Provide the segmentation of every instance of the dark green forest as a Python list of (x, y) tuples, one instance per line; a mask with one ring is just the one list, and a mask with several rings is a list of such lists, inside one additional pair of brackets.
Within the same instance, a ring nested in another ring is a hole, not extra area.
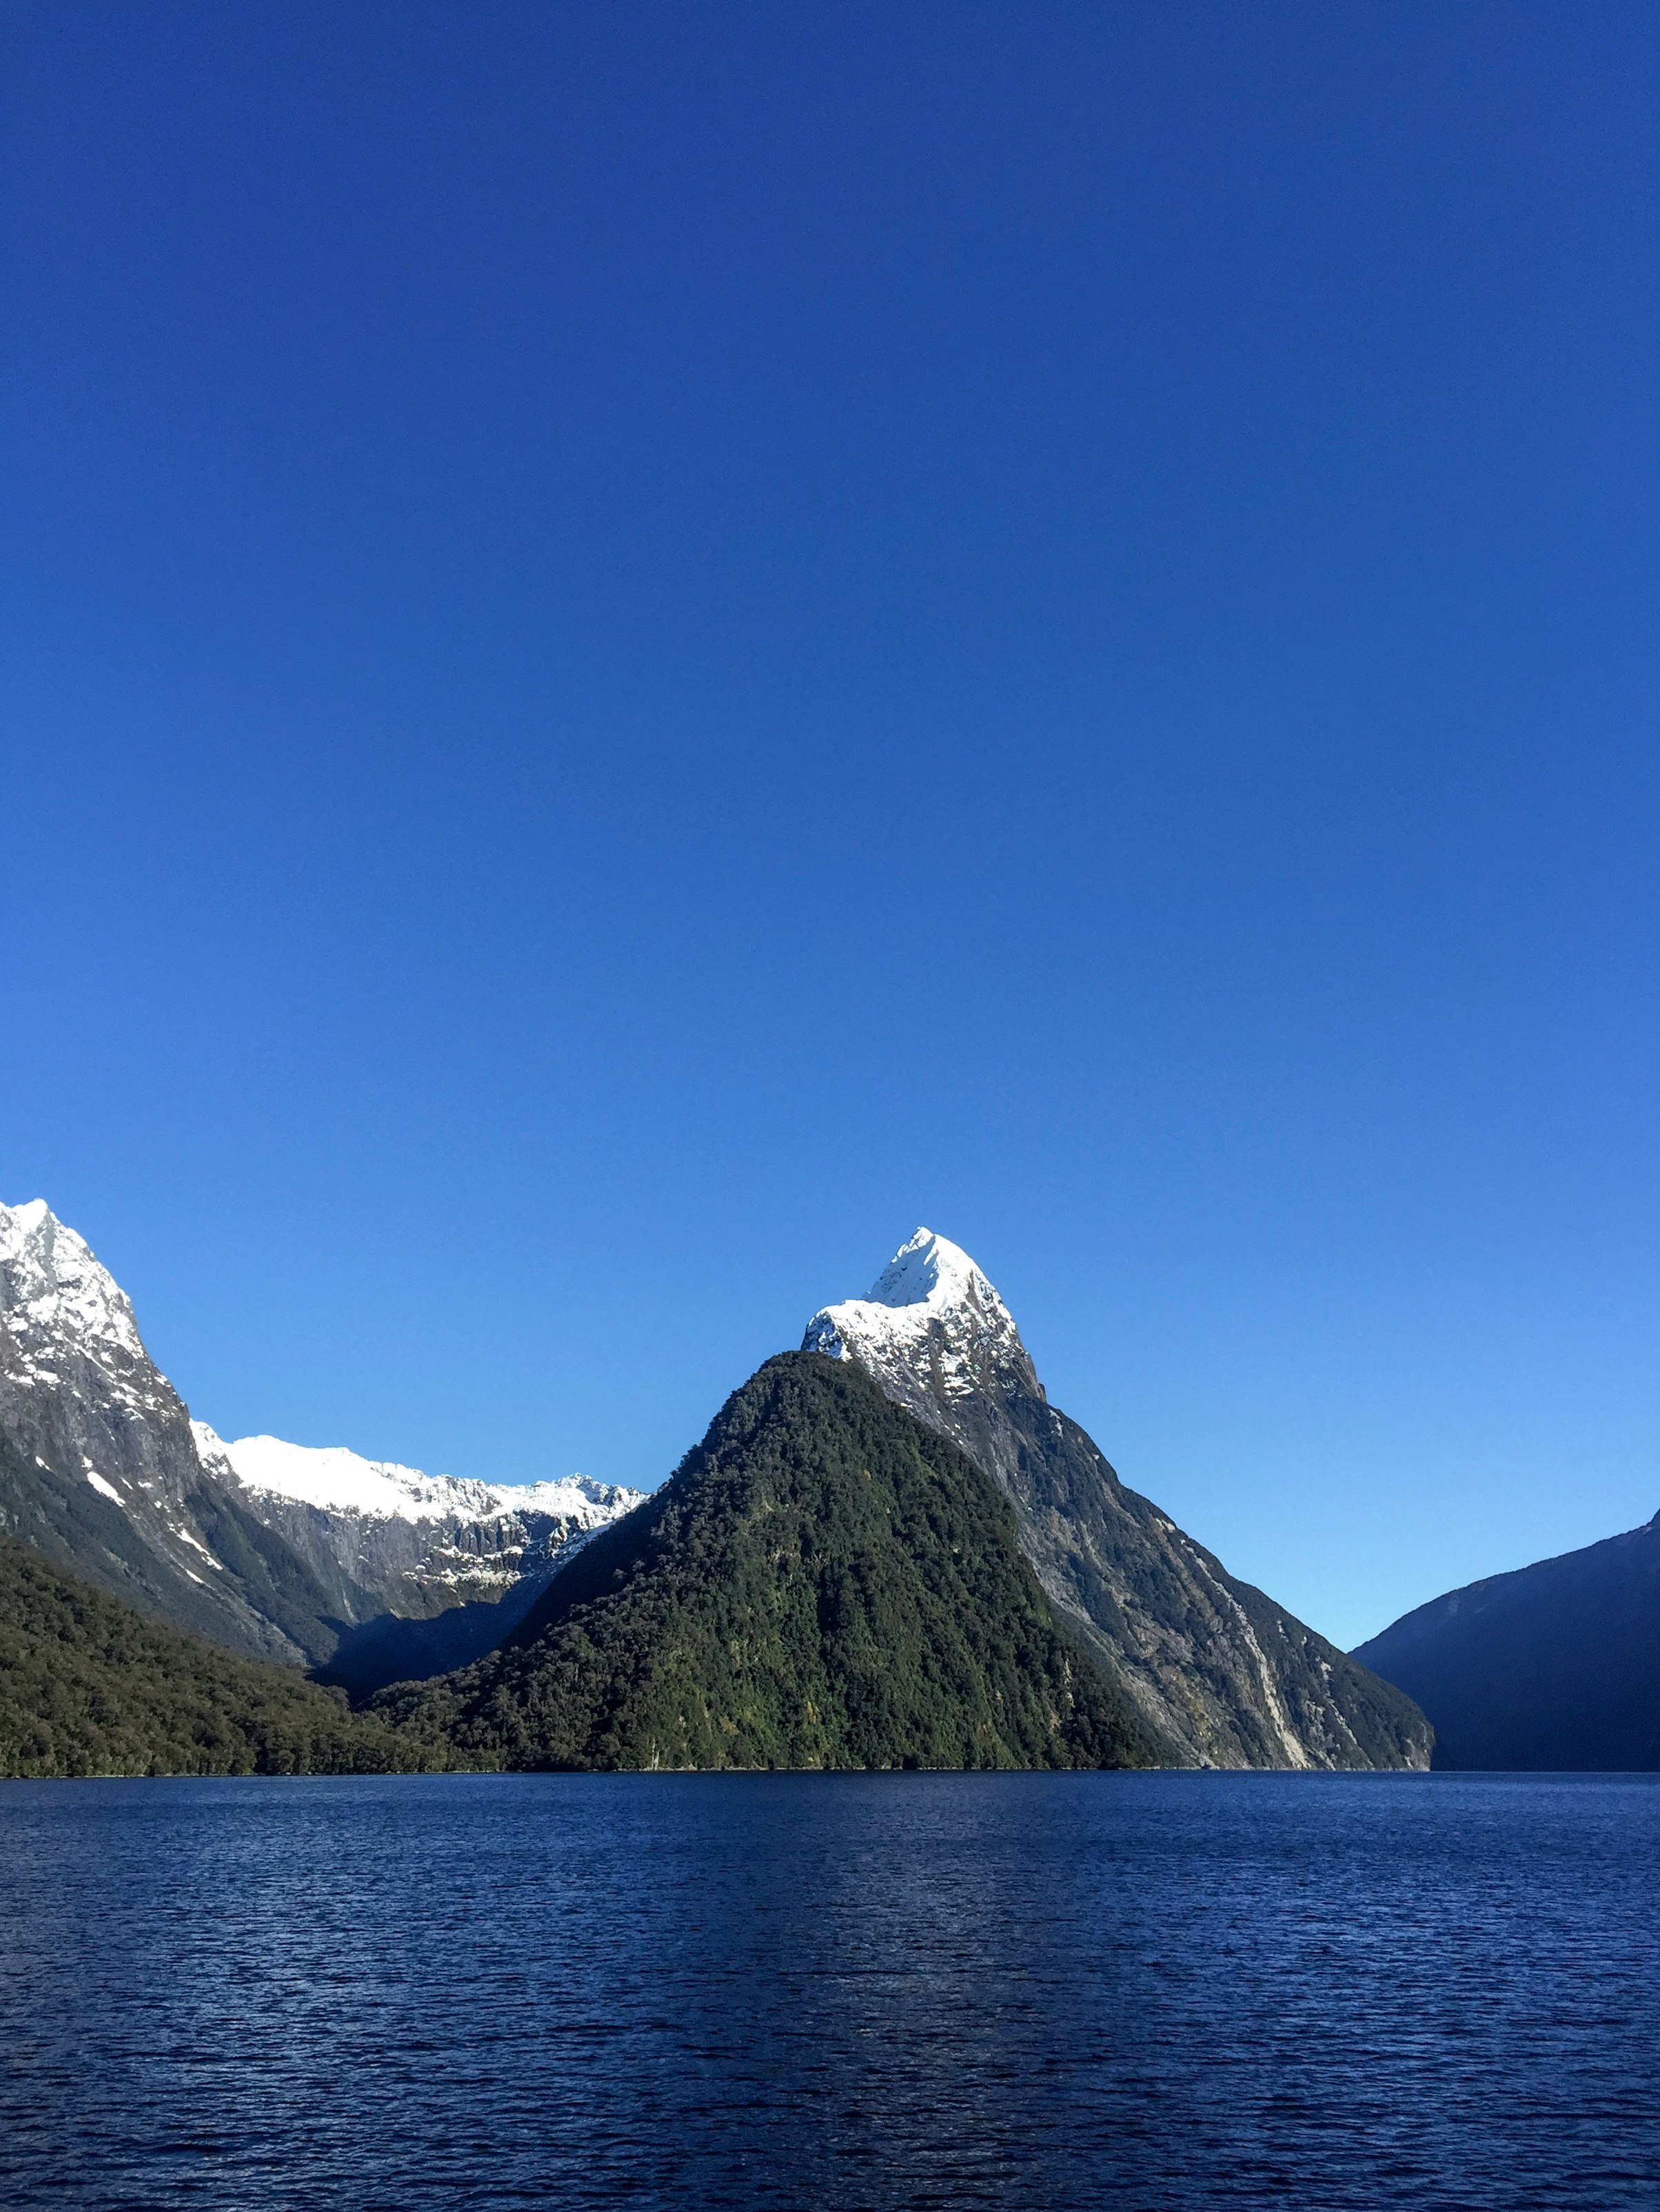
[(246, 1660), (196, 1637), (168, 1628), (52, 1565), (21, 1541), (0, 1535), (0, 1778), (162, 1775), (327, 1774), (399, 1771), (442, 1761), (415, 1752), (376, 1717), (352, 1714), (343, 1694), (315, 1686), (286, 1668)]

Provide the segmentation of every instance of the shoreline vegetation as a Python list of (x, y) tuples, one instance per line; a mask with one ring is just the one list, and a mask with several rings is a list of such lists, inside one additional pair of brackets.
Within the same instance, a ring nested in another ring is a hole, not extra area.
[(354, 1711), (342, 1690), (319, 1684), (278, 1665), (246, 1661), (205, 1639), (171, 1629), (45, 1561), (17, 1540), (0, 1534), (0, 1780), (304, 1778), (518, 1771), (725, 1772), (1049, 1771), (1061, 1765), (1113, 1770), (1158, 1764), (1146, 1757), (923, 1757), (695, 1761), (513, 1755), (489, 1741), (453, 1739), (435, 1731), (424, 1708), (431, 1684), (397, 1686), (381, 1698), (416, 1709), (423, 1725), (414, 1729), (373, 1709)]
[(0, 1779), (386, 1773), (434, 1764), (415, 1757), (385, 1724), (352, 1711), (345, 1697), (278, 1664), (245, 1660), (202, 1638), (168, 1627), (51, 1564), (15, 1538), (0, 1536)]

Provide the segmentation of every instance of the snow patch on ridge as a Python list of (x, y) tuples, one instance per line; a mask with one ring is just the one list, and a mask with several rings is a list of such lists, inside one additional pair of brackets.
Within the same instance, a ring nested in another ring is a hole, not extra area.
[(556, 1516), (584, 1528), (601, 1526), (638, 1504), (643, 1493), (580, 1476), (529, 1485), (492, 1484), (447, 1475), (433, 1476), (397, 1463), (371, 1461), (344, 1447), (307, 1448), (266, 1435), (223, 1441), (206, 1423), (192, 1423), (200, 1456), (245, 1487), (329, 1511), (356, 1513), (368, 1519), (410, 1522), (492, 1521), (530, 1512)]
[(200, 1539), (186, 1527), (180, 1523), (174, 1526), (172, 1530), (173, 1534), (198, 1553), (211, 1566), (222, 1572), (224, 1565)]

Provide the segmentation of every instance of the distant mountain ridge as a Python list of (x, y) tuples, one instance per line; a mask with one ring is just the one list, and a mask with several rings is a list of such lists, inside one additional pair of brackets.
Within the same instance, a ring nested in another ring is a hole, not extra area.
[(1569, 1553), (1464, 1586), (1415, 1608), (1356, 1650), (1355, 1656), (1414, 1697), (1435, 1724), (1437, 1767), (1513, 1771), (1660, 1771), (1660, 1517), (1659, 1514), (1643, 1526)]
[(571, 1547), (639, 1502), (639, 1493), (579, 1478), (521, 1487), (463, 1480), (258, 1437), (226, 1443), (190, 1414), (144, 1348), (131, 1303), (80, 1237), (40, 1200), (0, 1211), (0, 1434), (16, 1448), (0, 1468), (0, 1525), (51, 1559), (179, 1629), (207, 1636), (250, 1657), (330, 1667), (356, 1687), (472, 1659), (509, 1629)]
[(640, 1503), (642, 1493), (579, 1476), (519, 1486), (424, 1473), (391, 1462), (370, 1461), (342, 1448), (307, 1448), (264, 1436), (227, 1442), (199, 1421), (192, 1426), (203, 1466), (243, 1499), (265, 1526), (279, 1533), (321, 1577), (346, 1574), (382, 1606), (417, 1618), (468, 1603), (499, 1601), (529, 1573), (544, 1578), (572, 1544)]
[(1047, 1594), (1179, 1760), (1207, 1765), (1304, 1768), (1426, 1767), (1432, 1732), (1410, 1699), (1226, 1570), (1147, 1500), (1125, 1486), (1085, 1431), (1049, 1405), (1010, 1310), (966, 1252), (921, 1227), (881, 1272), (867, 1297), (824, 1308), (807, 1324), (802, 1347), (859, 1364), (893, 1401), (961, 1447), (1012, 1500), (1024, 1547)]
[(342, 1447), (308, 1448), (263, 1434), (227, 1442), (204, 1422), (192, 1423), (202, 1457), (221, 1460), (242, 1487), (334, 1513), (353, 1513), (364, 1521), (401, 1519), (415, 1523), (465, 1519), (488, 1520), (505, 1514), (532, 1513), (550, 1519), (599, 1525), (595, 1508), (603, 1511), (625, 1498), (636, 1503), (641, 1494), (576, 1474), (556, 1480), (519, 1485), (495, 1484), (445, 1474), (431, 1475), (395, 1462), (372, 1461)]

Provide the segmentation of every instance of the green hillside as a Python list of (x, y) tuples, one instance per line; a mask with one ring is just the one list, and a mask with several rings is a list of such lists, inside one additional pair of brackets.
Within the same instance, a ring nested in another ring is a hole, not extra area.
[(583, 1549), (500, 1650), (459, 1674), (383, 1692), (374, 1708), (438, 1749), (450, 1743), (465, 1760), (535, 1768), (1095, 1767), (1158, 1764), (1163, 1749), (1086, 1654), (1059, 1626), (1019, 1547), (1011, 1505), (959, 1450), (891, 1404), (861, 1371), (815, 1353), (775, 1358), (731, 1399), (668, 1486)]
[(125, 1775), (313, 1774), (392, 1771), (444, 1762), (442, 1756), (415, 1754), (379, 1720), (352, 1715), (340, 1692), (321, 1689), (283, 1667), (247, 1661), (196, 1637), (169, 1629), (56, 1567), (13, 1537), (0, 1536), (0, 1777), (11, 1778)]

